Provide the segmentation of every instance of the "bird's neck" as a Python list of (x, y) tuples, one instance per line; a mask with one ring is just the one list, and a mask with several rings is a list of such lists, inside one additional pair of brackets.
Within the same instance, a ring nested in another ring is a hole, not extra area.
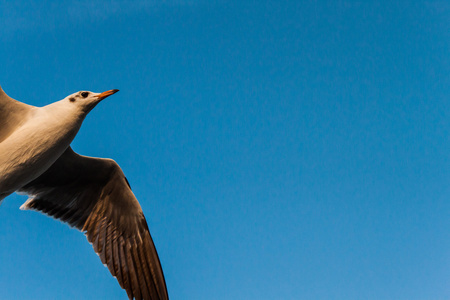
[(49, 128), (53, 127), (62, 134), (66, 134), (70, 132), (75, 131), (74, 133), (75, 135), (78, 131), (88, 112), (86, 112), (73, 105), (68, 104), (66, 101), (62, 100), (41, 108), (40, 112), (45, 119), (45, 123)]

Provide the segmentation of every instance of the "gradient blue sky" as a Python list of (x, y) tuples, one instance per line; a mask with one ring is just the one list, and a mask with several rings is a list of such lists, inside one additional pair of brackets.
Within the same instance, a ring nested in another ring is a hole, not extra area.
[[(171, 299), (259, 299), (450, 299), (450, 74), (450, 4), (446, 1), (308, 1), (86, 1), (0, 1), (0, 84), (11, 97), (40, 107), (80, 90), (102, 91), (118, 87), (121, 91), (97, 107), (88, 117), (72, 146), (80, 154), (113, 158), (121, 165), (142, 205), (161, 259)], [(40, 214), (18, 210), (27, 197), (12, 194), (0, 207), (0, 299), (124, 299), (126, 295), (102, 264), (81, 233)]]

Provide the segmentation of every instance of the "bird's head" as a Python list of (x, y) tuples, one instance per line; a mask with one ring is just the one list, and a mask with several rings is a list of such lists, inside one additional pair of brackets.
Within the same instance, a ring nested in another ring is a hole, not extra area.
[(67, 96), (64, 100), (68, 101), (71, 105), (75, 105), (83, 111), (87, 113), (91, 110), (101, 101), (109, 96), (114, 94), (120, 90), (114, 89), (110, 90), (100, 93), (96, 93), (88, 91), (80, 91), (71, 95)]

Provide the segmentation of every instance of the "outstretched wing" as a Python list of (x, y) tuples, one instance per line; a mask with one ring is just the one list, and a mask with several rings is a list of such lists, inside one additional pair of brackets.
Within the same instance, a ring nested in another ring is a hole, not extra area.
[(117, 279), (121, 287), (125, 289), (130, 299), (168, 299), (168, 295), (161, 265), (144, 216), (142, 210), (118, 164), (112, 160), (82, 156), (77, 154), (69, 147), (63, 155), (43, 174), (35, 180), (23, 187), (19, 192), (26, 192), (31, 197), (22, 205), (21, 209), (34, 210), (39, 211), (62, 221), (84, 232), (102, 261)]
[(0, 86), (0, 143), (10, 135), (13, 131), (24, 123), (27, 119), (30, 113), (34, 107), (20, 102), (13, 99), (6, 94)]

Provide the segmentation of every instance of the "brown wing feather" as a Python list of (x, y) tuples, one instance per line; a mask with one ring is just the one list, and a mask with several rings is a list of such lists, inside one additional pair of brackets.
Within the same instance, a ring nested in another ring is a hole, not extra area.
[(63, 221), (84, 232), (103, 263), (117, 279), (121, 287), (126, 290), (129, 298), (159, 300), (168, 299), (167, 291), (163, 273), (157, 253), (141, 208), (130, 188), (128, 183), (120, 167), (112, 160), (86, 157), (78, 155), (70, 147), (54, 165), (37, 179), (23, 187), (20, 191), (29, 194), (31, 198), (20, 208), (39, 211)]

